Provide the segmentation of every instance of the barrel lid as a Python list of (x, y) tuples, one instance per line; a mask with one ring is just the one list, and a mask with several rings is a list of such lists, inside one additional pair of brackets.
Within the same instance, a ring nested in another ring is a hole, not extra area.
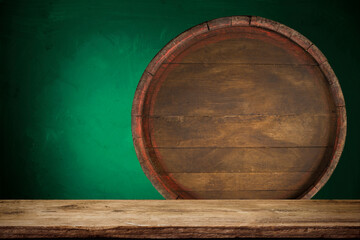
[(219, 199), (268, 198), (272, 199), (285, 198), (311, 198), (327, 181), (337, 165), (344, 146), (346, 131), (346, 116), (344, 98), (337, 78), (325, 57), (317, 47), (305, 37), (296, 31), (278, 22), (255, 16), (233, 16), (213, 20), (198, 25), (184, 32), (168, 43), (154, 58), (148, 65), (141, 78), (134, 97), (132, 112), (132, 130), (135, 150), (144, 172), (159, 192), (167, 199)]

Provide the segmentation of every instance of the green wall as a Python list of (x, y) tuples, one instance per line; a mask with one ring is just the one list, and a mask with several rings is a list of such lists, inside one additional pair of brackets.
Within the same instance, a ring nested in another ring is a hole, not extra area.
[(338, 166), (326, 186), (317, 194), (315, 198), (360, 198), (360, 149), (359, 145), (360, 129), (359, 59), (360, 55), (359, 6), (351, 1), (272, 1), (258, 0), (236, 1), (191, 0), (171, 1), (117, 1), (113, 0), (99, 1), (41, 1), (0, 1), (0, 35), (1, 123), (0, 198), (61, 199), (162, 199), (143, 173), (133, 148), (131, 132), (130, 115), (133, 95), (142, 73), (155, 54), (168, 42), (180, 33), (197, 24), (215, 18), (234, 15), (256, 15), (275, 20), (294, 28), (306, 36), (321, 49), (327, 57), (338, 77), (344, 93), (348, 112), (348, 131), (345, 149)]

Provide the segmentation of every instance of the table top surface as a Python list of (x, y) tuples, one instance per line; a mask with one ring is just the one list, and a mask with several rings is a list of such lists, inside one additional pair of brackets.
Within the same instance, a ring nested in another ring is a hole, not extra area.
[(360, 237), (360, 200), (0, 200), (0, 238), (16, 238), (89, 237), (155, 238), (216, 238), (239, 237), (298, 237), (315, 238), (319, 237), (336, 238), (343, 238)]

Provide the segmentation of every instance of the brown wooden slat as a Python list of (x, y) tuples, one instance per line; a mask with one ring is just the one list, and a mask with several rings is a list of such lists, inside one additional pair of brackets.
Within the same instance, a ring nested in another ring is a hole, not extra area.
[[(292, 199), (297, 198), (302, 191), (300, 190), (290, 190), (286, 191), (278, 190), (253, 190), (249, 191), (245, 190), (241, 191), (238, 190), (236, 191), (187, 191), (186, 194), (190, 194), (193, 198), (198, 199)], [(181, 196), (184, 193), (180, 191)]]
[(161, 116), (168, 115), (218, 115), (241, 114), (276, 114), (325, 113), (335, 111), (335, 106), (330, 96), (329, 86), (318, 66), (292, 66), (284, 65), (280, 66), (264, 65), (212, 64), (165, 64), (166, 71), (162, 75), (155, 78), (153, 82), (164, 81), (154, 86), (161, 86), (155, 89), (149, 89), (149, 95), (154, 96), (148, 114)]
[(335, 119), (336, 115), (305, 115), (265, 116), (251, 115), (222, 117), (186, 117), (182, 116), (166, 117), (151, 117), (145, 122), (149, 122), (150, 127), (151, 145), (148, 147), (310, 147), (308, 146), (324, 147), (332, 145), (335, 128)]
[[(318, 171), (322, 171), (328, 159), (332, 153), (332, 147), (306, 147), (302, 148), (214, 148), (163, 148), (153, 149), (155, 156), (154, 163), (159, 171), (175, 173), (195, 173), (218, 172), (276, 172), (281, 171), (285, 172)], [(160, 159), (161, 165), (157, 160)]]
[(255, 190), (299, 190), (299, 192), (303, 191), (308, 188), (313, 181), (319, 176), (319, 172), (271, 172), (273, 173), (265, 172), (258, 172), (254, 173), (250, 172), (251, 173), (168, 173), (164, 176), (164, 179), (169, 178), (173, 179), (180, 187), (179, 190), (187, 190), (195, 192), (212, 191), (232, 191)]
[(233, 28), (220, 29), (203, 34), (200, 39), (172, 61), (182, 63), (241, 63), (264, 64), (310, 64), (315, 65), (317, 64), (311, 56), (302, 48), (294, 43), (289, 39), (276, 33), (255, 27), (231, 27)]
[(0, 238), (145, 238), (252, 238), (256, 237), (263, 238), (354, 238), (360, 238), (360, 200), (211, 200), (172, 200), (167, 201), (159, 200), (61, 200), (1, 200), (0, 205)]

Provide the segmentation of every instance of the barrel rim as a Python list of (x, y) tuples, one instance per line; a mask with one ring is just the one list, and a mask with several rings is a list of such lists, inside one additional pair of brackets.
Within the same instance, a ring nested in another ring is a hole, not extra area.
[(323, 54), (311, 41), (297, 31), (278, 22), (257, 16), (231, 16), (211, 20), (197, 25), (183, 32), (173, 39), (160, 50), (147, 66), (138, 84), (134, 97), (131, 115), (131, 122), (133, 141), (137, 156), (144, 173), (158, 191), (167, 199), (177, 199), (183, 197), (179, 195), (170, 188), (158, 174), (151, 162), (149, 153), (145, 146), (142, 123), (142, 113), (146, 94), (154, 75), (162, 64), (180, 47), (185, 45), (189, 41), (197, 36), (207, 32), (222, 28), (227, 28), (237, 26), (262, 28), (268, 30), (278, 33), (291, 40), (302, 48), (314, 58), (325, 77), (328, 81), (331, 95), (333, 98), (337, 111), (337, 118), (336, 137), (331, 158), (328, 165), (323, 172), (314, 183), (303, 194), (298, 197), (300, 199), (310, 199), (325, 185), (334, 171), (338, 163), (344, 147), (345, 143), (347, 124), (345, 103), (342, 91), (338, 80), (326, 57)]

